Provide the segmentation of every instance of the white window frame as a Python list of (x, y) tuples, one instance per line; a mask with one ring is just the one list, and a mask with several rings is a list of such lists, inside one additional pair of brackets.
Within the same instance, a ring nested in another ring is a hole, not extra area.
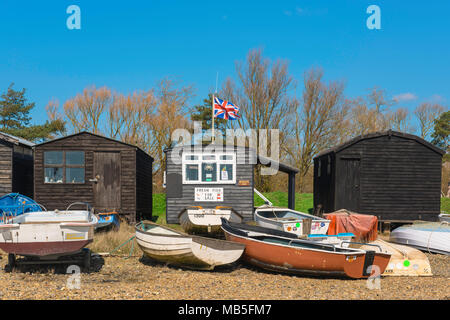
[[(236, 153), (183, 153), (182, 158), (182, 180), (183, 184), (236, 184)], [(216, 163), (216, 176), (218, 181), (214, 181), (208, 182), (201, 181), (202, 175), (202, 163)], [(233, 170), (233, 175), (232, 180), (222, 181), (220, 173), (220, 164), (232, 164)], [(198, 166), (198, 180), (192, 181), (194, 180), (186, 181), (186, 165), (192, 165), (194, 164)], [(203, 156), (215, 156), (215, 160), (203, 160)], [(220, 156), (231, 156), (233, 160), (220, 160)], [(188, 160), (185, 158), (189, 156), (196, 156), (199, 158), (196, 160)]]

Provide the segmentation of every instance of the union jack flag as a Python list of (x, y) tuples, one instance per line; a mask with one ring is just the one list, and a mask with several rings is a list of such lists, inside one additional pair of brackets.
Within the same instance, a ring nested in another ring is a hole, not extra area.
[(230, 120), (235, 120), (239, 118), (240, 118), (239, 114), (239, 107), (236, 106), (232, 103), (228, 101), (222, 100), (216, 97), (214, 97), (214, 101), (213, 105), (214, 109), (214, 117), (216, 118), (220, 118)]

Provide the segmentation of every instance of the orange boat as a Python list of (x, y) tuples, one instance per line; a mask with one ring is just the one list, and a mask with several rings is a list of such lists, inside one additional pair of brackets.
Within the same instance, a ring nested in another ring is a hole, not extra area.
[(222, 226), (227, 240), (245, 244), (245, 250), (242, 257), (246, 262), (268, 270), (303, 274), (333, 276), (344, 276), (352, 278), (367, 278), (378, 269), (369, 266), (378, 266), (380, 275), (384, 272), (389, 262), (391, 255), (386, 253), (379, 252), (368, 250), (349, 248), (312, 241), (293, 238), (291, 234), (284, 232), (261, 227), (232, 222), (222, 219)]

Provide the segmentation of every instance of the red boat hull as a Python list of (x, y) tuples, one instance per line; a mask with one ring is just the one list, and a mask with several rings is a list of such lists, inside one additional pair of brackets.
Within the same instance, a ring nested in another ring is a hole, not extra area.
[[(367, 270), (366, 261), (366, 253), (360, 253), (338, 254), (340, 253), (318, 251), (301, 248), (296, 248), (257, 241), (250, 238), (242, 237), (225, 232), (227, 240), (243, 243), (246, 247), (242, 258), (249, 263), (268, 270), (305, 274), (339, 276), (346, 276), (352, 278), (366, 278), (370, 276), (363, 271), (365, 267)], [(371, 264), (379, 267), (381, 275), (387, 266), (390, 258), (390, 255), (376, 253)]]
[(66, 255), (75, 253), (79, 251), (91, 242), (92, 242), (92, 239), (88, 240), (72, 241), (46, 242), (35, 242), (13, 243), (0, 243), (0, 249), (8, 253), (25, 256), (32, 256), (41, 257), (59, 255)]

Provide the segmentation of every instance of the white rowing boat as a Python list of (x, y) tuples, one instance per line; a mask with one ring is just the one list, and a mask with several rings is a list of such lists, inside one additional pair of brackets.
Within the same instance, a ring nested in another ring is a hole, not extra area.
[(232, 263), (239, 259), (244, 251), (245, 245), (223, 240), (202, 237), (189, 235), (148, 221), (144, 221), (137, 224), (135, 228), (136, 232), (136, 239), (138, 244), (146, 256), (161, 262), (173, 265), (182, 266), (193, 269), (207, 270), (211, 270), (218, 266)]
[(402, 226), (392, 231), (390, 235), (390, 241), (396, 243), (402, 244), (414, 247), (420, 250), (448, 255), (450, 255), (450, 225), (446, 222), (418, 222), (411, 225)]
[(190, 234), (206, 234), (210, 235), (222, 233), (221, 228), (221, 218), (238, 223), (242, 222), (242, 216), (231, 207), (223, 207), (219, 206), (215, 208), (203, 208), (199, 206), (194, 206), (192, 207), (188, 207), (181, 211), (178, 217), (181, 225), (184, 231)]

